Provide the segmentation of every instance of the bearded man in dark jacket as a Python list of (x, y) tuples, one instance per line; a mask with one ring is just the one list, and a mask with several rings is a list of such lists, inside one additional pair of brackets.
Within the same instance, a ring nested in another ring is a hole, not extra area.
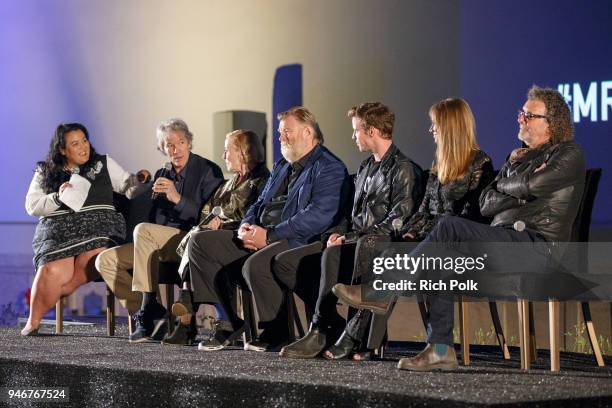
[(351, 218), (327, 232), (326, 248), (319, 242), (297, 248), (280, 255), (276, 259), (273, 270), (277, 279), (303, 299), (308, 310), (314, 310), (311, 326), (307, 335), (298, 341), (283, 348), (279, 354), (284, 357), (299, 358), (313, 358), (336, 340), (345, 326), (345, 321), (336, 311), (337, 300), (331, 291), (333, 286), (339, 282), (349, 283), (353, 275), (355, 255), (367, 236), (374, 234), (390, 236), (417, 209), (423, 194), (423, 176), (421, 168), (401, 152), (392, 142), (392, 136), (395, 117), (388, 107), (378, 102), (368, 102), (352, 108), (348, 113), (353, 129), (352, 138), (361, 152), (372, 152), (371, 156), (362, 163), (355, 180), (355, 192)]
[[(529, 91), (524, 106), (518, 113), (519, 132), (517, 137), (527, 146), (513, 151), (495, 179), (480, 195), (481, 215), (493, 218), (491, 225), (481, 224), (462, 218), (449, 216), (442, 218), (427, 237), (409, 256), (417, 256), (425, 251), (427, 243), (486, 242), (506, 242), (519, 243), (522, 252), (514, 272), (532, 272), (546, 268), (557, 244), (569, 240), (571, 229), (577, 213), (585, 182), (585, 160), (581, 147), (573, 142), (574, 133), (570, 110), (561, 94), (556, 90), (534, 86)], [(427, 347), (415, 357), (401, 359), (397, 368), (410, 370), (456, 369), (457, 361), (453, 346), (453, 300), (442, 296), (432, 297), (430, 301)], [(355, 307), (385, 313), (389, 301), (371, 301), (362, 298), (362, 285), (336, 285), (334, 292), (340, 299)]]

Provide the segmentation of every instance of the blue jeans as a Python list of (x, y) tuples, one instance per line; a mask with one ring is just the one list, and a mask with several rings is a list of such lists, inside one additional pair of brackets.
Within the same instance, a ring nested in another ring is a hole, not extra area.
[[(528, 243), (544, 243), (544, 239), (534, 231), (526, 230), (520, 232), (510, 228), (500, 227), (495, 227), (454, 216), (447, 216), (440, 219), (438, 223), (426, 238), (412, 253), (416, 255), (426, 243), (461, 242), (505, 242)], [(454, 301), (450, 298), (438, 296), (428, 296), (429, 316), (427, 328), (428, 336), (427, 342), (452, 345), (453, 343), (454, 309)], [(546, 267), (549, 259), (541, 250), (541, 246), (534, 246), (526, 245), (521, 247), (522, 253), (521, 268), (524, 272), (537, 271)], [(465, 255), (457, 252), (457, 256)]]

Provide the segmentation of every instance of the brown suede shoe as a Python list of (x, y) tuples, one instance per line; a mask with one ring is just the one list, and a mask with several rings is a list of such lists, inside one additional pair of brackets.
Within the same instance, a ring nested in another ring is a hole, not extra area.
[(341, 300), (351, 306), (356, 308), (369, 310), (377, 314), (386, 314), (393, 303), (390, 299), (384, 299), (379, 301), (367, 300), (362, 300), (362, 291), (365, 289), (363, 285), (354, 285), (336, 284), (332, 289), (333, 293)]
[(454, 348), (450, 346), (445, 356), (440, 356), (436, 354), (432, 346), (428, 344), (424, 350), (416, 356), (411, 358), (401, 358), (398, 364), (398, 368), (402, 370), (421, 371), (444, 370), (454, 370), (458, 368), (458, 364)]

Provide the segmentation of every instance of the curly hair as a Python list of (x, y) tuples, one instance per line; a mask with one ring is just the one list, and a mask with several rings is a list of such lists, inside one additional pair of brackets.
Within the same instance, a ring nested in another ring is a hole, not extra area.
[[(56, 192), (61, 184), (70, 178), (70, 174), (64, 170), (66, 162), (65, 156), (61, 154), (60, 149), (65, 149), (66, 145), (65, 138), (66, 134), (70, 132), (79, 130), (83, 132), (89, 142), (89, 133), (85, 126), (79, 123), (67, 123), (58, 125), (51, 140), (50, 147), (45, 160), (37, 163), (37, 168), (42, 177), (42, 188), (47, 193)], [(90, 143), (90, 153), (88, 162), (83, 165), (82, 168), (87, 168), (91, 166), (98, 156), (93, 146)]]
[(394, 113), (385, 105), (379, 102), (366, 102), (351, 108), (346, 115), (350, 118), (356, 117), (362, 120), (363, 124), (366, 129), (373, 127), (379, 130), (383, 138), (387, 139), (391, 139), (394, 127), (395, 117)]
[(573, 140), (574, 136), (574, 128), (569, 107), (561, 94), (557, 90), (550, 88), (543, 88), (533, 85), (529, 90), (527, 96), (528, 100), (537, 100), (542, 101), (545, 105), (547, 113), (546, 114), (551, 136), (551, 142), (554, 144)]

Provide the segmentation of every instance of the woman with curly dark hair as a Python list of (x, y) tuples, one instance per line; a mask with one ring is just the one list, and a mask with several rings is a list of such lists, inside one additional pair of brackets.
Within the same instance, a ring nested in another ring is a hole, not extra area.
[[(94, 259), (101, 250), (120, 241), (125, 238), (125, 220), (113, 207), (113, 192), (134, 196), (141, 185), (150, 175), (148, 171), (142, 169), (136, 176), (127, 172), (108, 156), (98, 154), (90, 144), (88, 131), (81, 123), (59, 124), (55, 131), (46, 160), (37, 163), (37, 168), (28, 190), (25, 204), (28, 215), (40, 216), (33, 241), (34, 261), (36, 272), (32, 289), (29, 318), (21, 333), (25, 336), (36, 335), (43, 316), (59, 299), (72, 293), (80, 286), (95, 278)], [(86, 198), (80, 209), (75, 211), (61, 201), (68, 189), (75, 188), (70, 182), (72, 175), (79, 175), (90, 183)]]

